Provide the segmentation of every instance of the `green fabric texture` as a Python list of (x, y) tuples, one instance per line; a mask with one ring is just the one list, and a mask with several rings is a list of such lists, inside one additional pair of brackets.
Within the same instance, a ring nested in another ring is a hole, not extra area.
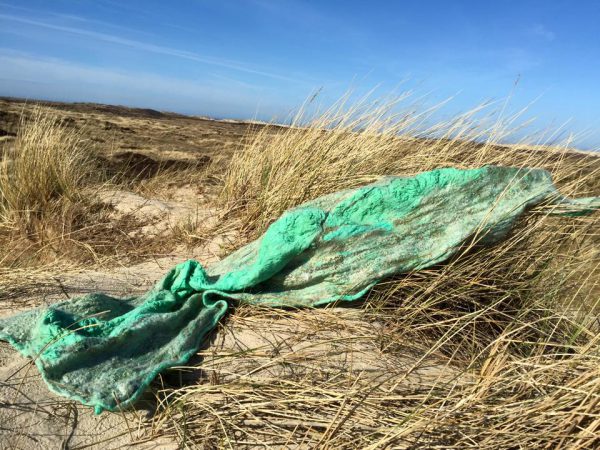
[(487, 166), (470, 170), (447, 168), (425, 172), (412, 177), (388, 177), (367, 186), (338, 192), (315, 199), (286, 212), (266, 230), (263, 236), (207, 268), (192, 260), (177, 265), (150, 291), (142, 297), (119, 299), (100, 294), (94, 294), (18, 314), (0, 321), (0, 339), (9, 341), (18, 351), (34, 360), (50, 389), (57, 393), (95, 407), (96, 412), (125, 408), (135, 401), (160, 371), (176, 365), (185, 364), (228, 309), (228, 304), (237, 302), (278, 307), (311, 307), (359, 298), (380, 280), (395, 274), (422, 269), (446, 260), (457, 252), (463, 244), (474, 237), (484, 244), (493, 244), (505, 238), (518, 218), (530, 207), (543, 203), (551, 205), (556, 213), (567, 215), (587, 214), (600, 207), (600, 198), (568, 199), (559, 194), (546, 170)]

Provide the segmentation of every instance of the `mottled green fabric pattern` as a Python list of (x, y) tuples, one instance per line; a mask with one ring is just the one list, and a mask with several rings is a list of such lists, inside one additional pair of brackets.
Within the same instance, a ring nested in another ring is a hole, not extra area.
[(55, 392), (95, 407), (97, 412), (124, 408), (134, 402), (160, 370), (186, 362), (225, 313), (230, 301), (279, 307), (312, 307), (338, 301), (357, 299), (381, 279), (395, 274), (424, 268), (445, 261), (467, 241), (475, 237), (483, 244), (492, 244), (504, 239), (518, 218), (531, 206), (546, 202), (562, 214), (586, 214), (600, 207), (599, 198), (571, 200), (560, 195), (545, 170), (486, 166), (472, 171), (447, 168), (422, 173), (412, 177), (388, 177), (368, 186), (334, 193), (306, 203), (285, 213), (258, 239), (206, 269), (194, 260), (176, 266), (147, 294), (139, 298), (117, 299), (101, 294), (95, 294), (22, 313), (0, 321), (0, 339), (7, 340), (24, 355), (33, 358), (49, 387)]

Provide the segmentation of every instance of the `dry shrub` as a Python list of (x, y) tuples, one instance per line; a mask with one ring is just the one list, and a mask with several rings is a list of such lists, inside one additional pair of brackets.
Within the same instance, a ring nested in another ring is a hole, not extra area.
[[(297, 338), (274, 333), (280, 312), (244, 309), (242, 319), (237, 314), (230, 321), (253, 320), (252, 328), (271, 336), (272, 347), (240, 348), (234, 353), (211, 355), (230, 362), (217, 370), (206, 364), (207, 381), (180, 389), (166, 388), (160, 393), (162, 412), (153, 420), (154, 431), (172, 433), (185, 446), (307, 448), (592, 448), (600, 443), (600, 393), (598, 312), (600, 255), (598, 244), (599, 214), (578, 218), (550, 217), (548, 206), (534, 209), (502, 244), (483, 248), (475, 238), (448, 263), (388, 280), (376, 286), (362, 303), (361, 323), (373, 325), (368, 331), (340, 318), (343, 312), (309, 311), (316, 319), (294, 317), (313, 327), (298, 335), (320, 351), (299, 353), (295, 348)], [(345, 99), (310, 121), (302, 110), (290, 128), (272, 127), (257, 129), (247, 139), (246, 148), (234, 157), (224, 179), (222, 197), (242, 227), (242, 243), (257, 236), (286, 209), (322, 194), (372, 181), (383, 175), (412, 174), (442, 166), (475, 167), (487, 164), (548, 168), (564, 195), (599, 195), (600, 158), (571, 150), (568, 145), (500, 145), (519, 116), (481, 116), (481, 107), (445, 123), (426, 127), (430, 114), (414, 112), (394, 113), (397, 103), (360, 102), (350, 107)], [(425, 369), (434, 357), (440, 378), (405, 384), (406, 378)], [(374, 354), (389, 363), (379, 371), (368, 365), (355, 369), (355, 362)], [(342, 355), (345, 362), (332, 369), (327, 362)], [(411, 366), (394, 363), (411, 354)], [(366, 353), (355, 354), (358, 341)], [(330, 334), (332, 328), (346, 337)]]

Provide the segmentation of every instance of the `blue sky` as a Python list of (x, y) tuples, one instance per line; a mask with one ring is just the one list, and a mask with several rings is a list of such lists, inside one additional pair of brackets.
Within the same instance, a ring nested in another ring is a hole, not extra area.
[(0, 0), (0, 95), (121, 104), (219, 117), (268, 119), (285, 116), (317, 89), (322, 88), (324, 102), (330, 101), (352, 87), (360, 91), (379, 86), (379, 91), (414, 89), (433, 103), (457, 95), (446, 109), (446, 114), (471, 108), (482, 101), (507, 97), (518, 77), (519, 81), (511, 101), (515, 109), (536, 100), (528, 112), (539, 128), (554, 127), (567, 123), (565, 130), (588, 133), (579, 141), (583, 147), (600, 147), (600, 40), (598, 36), (600, 1), (525, 0), (517, 1), (433, 1), (221, 0), (158, 1), (78, 0)]

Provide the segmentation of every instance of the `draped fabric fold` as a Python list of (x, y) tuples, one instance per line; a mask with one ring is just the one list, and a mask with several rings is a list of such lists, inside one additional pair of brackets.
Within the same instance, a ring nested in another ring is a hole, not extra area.
[(94, 407), (97, 412), (125, 408), (135, 401), (159, 372), (173, 366), (185, 364), (227, 311), (229, 304), (238, 302), (277, 307), (311, 307), (359, 298), (380, 280), (395, 274), (422, 269), (446, 260), (475, 238), (480, 244), (491, 245), (504, 239), (520, 216), (531, 207), (542, 204), (548, 205), (548, 211), (564, 215), (586, 214), (600, 208), (600, 198), (568, 199), (557, 191), (547, 170), (486, 166), (469, 170), (447, 168), (424, 172), (412, 177), (388, 177), (369, 185), (323, 196), (285, 212), (261, 237), (207, 268), (192, 260), (177, 265), (151, 290), (141, 297), (118, 299), (102, 294), (94, 294), (18, 314), (0, 321), (0, 339), (8, 341), (21, 353), (33, 359), (50, 389), (59, 394)]

